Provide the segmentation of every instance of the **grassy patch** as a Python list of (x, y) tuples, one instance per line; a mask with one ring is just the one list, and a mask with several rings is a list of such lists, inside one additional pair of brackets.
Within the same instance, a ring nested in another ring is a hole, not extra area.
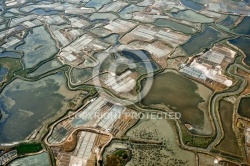
[(31, 153), (35, 153), (41, 151), (43, 148), (41, 144), (42, 143), (23, 143), (19, 144), (16, 148), (17, 152), (18, 155), (22, 155)]
[(114, 153), (107, 156), (107, 161), (105, 165), (106, 166), (121, 166), (125, 165), (129, 157), (129, 153), (128, 150), (118, 150), (114, 152)]
[[(9, 81), (10, 79), (11, 81), (11, 79), (14, 74), (14, 72), (19, 71), (17, 70), (22, 70), (23, 67), (22, 66), (21, 61), (20, 63), (19, 59), (9, 58), (0, 58), (0, 66), (4, 66), (3, 67), (8, 69), (8, 72), (6, 76), (5, 77), (3, 82), (5, 82), (5, 83)], [(0, 83), (0, 87), (1, 89), (4, 83), (2, 83), (1, 85)]]
[(199, 136), (191, 134), (181, 123), (180, 126), (182, 134), (182, 139), (184, 144), (190, 146), (196, 147), (207, 148), (207, 147), (214, 139), (214, 137), (204, 136)]

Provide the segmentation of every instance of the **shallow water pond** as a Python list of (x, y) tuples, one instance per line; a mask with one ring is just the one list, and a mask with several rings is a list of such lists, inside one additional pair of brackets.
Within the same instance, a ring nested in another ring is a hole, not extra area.
[(220, 22), (219, 24), (226, 27), (230, 27), (234, 25), (235, 22), (239, 17), (240, 16), (228, 15), (226, 19)]
[(250, 17), (246, 17), (236, 28), (234, 31), (235, 32), (239, 34), (241, 34), (250, 35)]
[(30, 12), (33, 14), (40, 15), (45, 15), (43, 16), (50, 15), (58, 14), (58, 11), (55, 11), (51, 10), (47, 11), (42, 9), (36, 9)]
[(31, 156), (29, 156), (17, 159), (10, 163), (9, 166), (49, 166), (50, 164), (49, 157), (48, 153), (43, 152), (43, 153)]
[(96, 13), (92, 14), (89, 18), (91, 21), (98, 20), (113, 20), (117, 18), (118, 18), (118, 16), (112, 13)]
[(144, 9), (144, 7), (140, 7), (133, 4), (129, 5), (129, 6), (124, 8), (119, 14), (121, 18), (126, 19), (131, 19), (132, 17), (133, 12), (139, 11), (143, 11)]
[(158, 18), (160, 19), (157, 19), (154, 23), (154, 25), (161, 27), (168, 27), (178, 31), (180, 31), (184, 33), (191, 34), (196, 33), (196, 29), (195, 29), (191, 27), (183, 24), (177, 23), (177, 22), (166, 19)]
[(167, 71), (157, 75), (154, 78), (153, 84), (149, 92), (142, 100), (142, 104), (149, 106), (162, 107), (166, 106), (172, 110), (181, 113), (181, 119), (180, 119), (183, 124), (188, 124), (192, 125), (195, 129), (193, 132), (204, 134), (210, 134), (212, 130), (211, 125), (209, 121), (208, 110), (208, 102), (211, 95), (212, 91), (205, 87), (180, 75), (175, 72), (171, 71)]
[(180, 0), (182, 4), (189, 8), (193, 9), (194, 10), (200, 10), (204, 9), (204, 5), (197, 3), (191, 0)]
[(48, 62), (47, 62), (42, 65), (37, 69), (33, 72), (28, 74), (29, 77), (32, 77), (40, 75), (53, 70), (58, 68), (62, 66), (62, 65), (58, 60), (54, 59), (55, 60), (52, 60)]
[(181, 11), (177, 13), (172, 14), (172, 16), (176, 18), (177, 19), (182, 19), (194, 22), (205, 23), (210, 23), (215, 21), (213, 19), (197, 13), (191, 10), (183, 10), (185, 11)]
[(6, 57), (11, 58), (21, 58), (22, 56), (20, 53), (14, 52), (5, 51), (5, 52), (0, 53), (0, 58), (8, 58)]
[[(146, 118), (138, 122), (138, 124), (128, 131), (126, 135), (132, 138), (140, 139), (157, 140), (165, 142), (165, 146), (162, 147), (158, 145), (150, 145), (144, 144), (143, 146), (139, 144), (139, 145), (134, 144), (131, 147), (133, 154), (132, 160), (128, 162), (127, 166), (142, 165), (160, 165), (164, 166), (171, 165), (195, 165), (195, 156), (193, 152), (187, 151), (180, 148), (178, 144), (176, 139), (176, 135), (174, 131), (173, 126), (171, 126), (167, 120), (163, 119), (155, 119), (149, 118), (147, 121)], [(143, 160), (140, 159), (143, 158)]]
[(104, 5), (112, 1), (110, 0), (91, 0), (84, 6), (91, 8), (96, 8), (98, 10), (99, 9)]
[(3, 80), (5, 76), (8, 72), (8, 69), (4, 68), (5, 67), (0, 66), (0, 82), (3, 81)]
[(51, 118), (57, 114), (62, 112), (62, 107), (66, 104), (68, 100), (74, 98), (80, 91), (69, 91), (66, 87), (66, 81), (63, 74), (59, 72), (59, 74), (49, 76), (37, 81), (33, 82), (24, 81), (20, 79), (16, 79), (5, 87), (0, 96), (0, 109), (6, 114), (5, 119), (1, 121), (0, 126), (0, 144), (5, 143), (9, 143), (23, 140), (28, 136), (38, 127), (45, 121)]
[(203, 48), (208, 48), (212, 47), (213, 44), (219, 40), (227, 37), (226, 35), (220, 32), (209, 26), (206, 26), (203, 31), (194, 36), (191, 37), (187, 43), (181, 46), (182, 49), (190, 56), (192, 56), (201, 52)]
[(250, 98), (248, 97), (244, 98), (242, 98), (240, 102), (240, 104), (238, 110), (239, 115), (243, 117), (250, 118)]
[(38, 27), (34, 28), (32, 32), (28, 34), (24, 40), (25, 42), (26, 43), (18, 47), (17, 48), (18, 51), (23, 51), (24, 53), (23, 61), (25, 65), (26, 68), (31, 68), (35, 66), (40, 62), (56, 54), (58, 49), (56, 48), (56, 44), (54, 40), (52, 39), (50, 35), (45, 29), (43, 26)]
[(248, 65), (249, 67), (250, 65), (250, 48), (249, 50), (250, 42), (250, 38), (246, 37), (242, 37), (244, 36), (238, 38), (230, 40), (229, 39), (229, 43), (233, 44), (234, 45), (243, 51), (246, 56), (244, 59), (244, 63)]

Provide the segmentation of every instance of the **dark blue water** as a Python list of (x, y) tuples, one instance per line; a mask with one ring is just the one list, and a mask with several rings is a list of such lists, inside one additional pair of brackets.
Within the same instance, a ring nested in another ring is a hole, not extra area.
[(123, 50), (121, 53), (123, 56), (135, 62), (137, 62), (150, 61), (151, 59), (150, 55), (147, 51), (143, 50)]
[(0, 82), (3, 81), (4, 76), (7, 74), (8, 70), (9, 69), (3, 68), (5, 67), (0, 66)]
[(250, 48), (249, 50), (250, 44), (250, 38), (246, 37), (240, 37), (235, 39), (229, 40), (230, 43), (234, 45), (240, 49), (245, 53), (246, 57), (244, 60), (245, 64), (249, 66), (250, 66)]
[(36, 9), (30, 12), (33, 14), (40, 15), (51, 15), (58, 14), (58, 11), (52, 11), (54, 10), (46, 11), (42, 9)]
[(27, 28), (21, 25), (19, 26), (14, 27), (14, 31), (22, 31), (26, 29)]
[[(143, 62), (137, 63), (137, 67), (142, 67), (146, 69), (149, 69), (148, 73), (149, 72), (153, 72), (159, 70), (159, 68), (157, 64), (153, 61), (149, 61), (151, 62)], [(150, 71), (150, 70), (152, 66), (152, 70), (154, 71)]]
[(225, 26), (226, 27), (230, 27), (234, 24), (238, 17), (239, 16), (233, 16), (229, 15), (226, 19), (220, 22), (219, 24)]
[(20, 58), (23, 56), (19, 53), (15, 52), (9, 52), (8, 51), (0, 53), (0, 58), (7, 58), (5, 57), (12, 58)]
[(200, 33), (194, 36), (192, 36), (190, 40), (185, 44), (181, 46), (189, 56), (192, 56), (201, 52), (203, 49), (212, 47), (212, 46), (217, 40), (221, 38), (220, 33), (211, 27), (207, 26), (206, 26), (204, 30)]
[[(152, 72), (159, 69), (158, 65), (151, 59), (150, 54), (150, 53), (144, 50), (123, 50), (121, 53), (121, 55), (131, 60), (138, 65), (136, 66), (138, 67), (142, 67), (149, 70), (148, 72)], [(151, 71), (151, 68), (152, 68), (153, 71)]]
[(235, 32), (239, 34), (250, 35), (250, 17), (246, 17), (236, 28), (234, 31)]
[(192, 1), (193, 0), (180, 0), (183, 5), (185, 5), (185, 6), (190, 8), (194, 10), (201, 10), (205, 8), (203, 5), (197, 3)]

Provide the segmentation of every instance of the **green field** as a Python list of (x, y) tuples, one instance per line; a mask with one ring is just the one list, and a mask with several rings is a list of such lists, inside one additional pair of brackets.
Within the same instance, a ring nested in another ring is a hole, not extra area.
[(23, 143), (21, 144), (16, 147), (17, 153), (18, 155), (22, 155), (31, 153), (35, 153), (41, 151), (43, 148), (41, 144), (39, 143)]

